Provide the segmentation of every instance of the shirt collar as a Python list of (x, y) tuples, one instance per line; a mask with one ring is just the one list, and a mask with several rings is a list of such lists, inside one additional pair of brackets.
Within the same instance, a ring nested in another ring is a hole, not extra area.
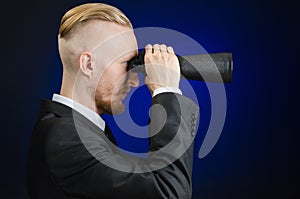
[(90, 109), (79, 103), (67, 97), (57, 94), (53, 94), (52, 101), (58, 102), (67, 106), (75, 110), (80, 113), (96, 125), (103, 131), (104, 131), (105, 126), (105, 122), (100, 116), (100, 115)]

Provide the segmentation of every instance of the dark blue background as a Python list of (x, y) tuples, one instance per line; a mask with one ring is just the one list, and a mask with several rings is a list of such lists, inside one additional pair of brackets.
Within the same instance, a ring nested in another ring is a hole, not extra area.
[[(297, 102), (296, 95), (299, 91), (296, 79), (297, 74), (299, 45), (299, 36), (296, 5), (278, 0), (269, 1), (263, 0), (242, 1), (234, 0), (222, 1), (218, 0), (178, 1), (151, 0), (153, 1), (104, 1), (116, 6), (125, 12), (135, 27), (145, 27), (150, 26), (168, 28), (185, 34), (199, 42), (209, 53), (225, 51), (233, 53), (234, 61), (233, 83), (225, 85), (227, 96), (227, 116), (225, 125), (219, 141), (209, 155), (202, 159), (197, 158), (205, 131), (199, 131), (196, 138), (193, 180), (193, 199), (256, 198), (295, 198), (299, 197), (299, 155), (297, 148), (299, 137)], [(1, 156), (0, 177), (0, 198), (27, 198), (25, 186), (25, 169), (26, 155), (33, 126), (39, 110), (39, 99), (50, 98), (53, 92), (59, 92), (62, 72), (57, 50), (57, 33), (60, 19), (65, 11), (78, 4), (86, 1), (64, 0), (62, 1), (36, 1), (12, 2), (2, 7), (1, 20), (2, 51), (1, 56), (1, 127), (0, 152)], [(208, 105), (201, 108), (203, 112), (200, 125), (207, 125), (209, 121), (209, 101), (207, 94), (199, 95), (199, 100)], [(195, 88), (205, 88), (203, 82), (191, 82)]]

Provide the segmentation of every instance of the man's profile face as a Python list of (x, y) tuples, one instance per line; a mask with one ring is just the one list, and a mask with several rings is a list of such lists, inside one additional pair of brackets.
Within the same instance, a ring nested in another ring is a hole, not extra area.
[(104, 65), (104, 70), (99, 79), (95, 94), (95, 99), (96, 107), (100, 113), (120, 114), (124, 111), (125, 107), (122, 101), (127, 95), (130, 90), (131, 86), (135, 87), (139, 85), (138, 75), (127, 70), (127, 62), (132, 58), (137, 55), (137, 46), (135, 37), (133, 31), (126, 27), (122, 27), (119, 33), (113, 36), (107, 40), (103, 43), (101, 53), (96, 55), (101, 57), (102, 68)]

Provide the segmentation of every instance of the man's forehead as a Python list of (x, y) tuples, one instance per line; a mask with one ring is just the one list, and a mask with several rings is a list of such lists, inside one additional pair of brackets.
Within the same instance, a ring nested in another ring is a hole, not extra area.
[(116, 60), (128, 60), (136, 55), (138, 47), (137, 48), (137, 43), (133, 30), (126, 29), (128, 30), (124, 31), (108, 36), (104, 41), (101, 41), (97, 44), (95, 46), (91, 51), (91, 52), (96, 54), (98, 58), (102, 60), (102, 62), (106, 65), (108, 65)]

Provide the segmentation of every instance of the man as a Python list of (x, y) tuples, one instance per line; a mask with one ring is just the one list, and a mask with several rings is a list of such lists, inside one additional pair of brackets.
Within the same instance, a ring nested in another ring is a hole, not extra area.
[(86, 198), (150, 198), (191, 198), (191, 179), (193, 152), (192, 142), (195, 135), (195, 123), (198, 113), (198, 107), (190, 100), (184, 97), (179, 89), (180, 73), (179, 62), (172, 48), (164, 45), (147, 45), (145, 49), (146, 84), (153, 97), (150, 113), (151, 121), (149, 125), (149, 133), (150, 139), (149, 154), (148, 158), (139, 158), (123, 152), (116, 147), (117, 144), (105, 121), (100, 116), (104, 113), (118, 114), (123, 112), (124, 108), (123, 100), (131, 88), (139, 85), (138, 75), (127, 70), (127, 61), (137, 55), (137, 46), (131, 23), (121, 11), (114, 7), (105, 4), (95, 3), (81, 5), (71, 9), (62, 17), (58, 37), (59, 51), (63, 66), (63, 76), (60, 94), (54, 94), (52, 100), (42, 100), (41, 111), (33, 132), (28, 157), (27, 173), (29, 197), (33, 199)]

